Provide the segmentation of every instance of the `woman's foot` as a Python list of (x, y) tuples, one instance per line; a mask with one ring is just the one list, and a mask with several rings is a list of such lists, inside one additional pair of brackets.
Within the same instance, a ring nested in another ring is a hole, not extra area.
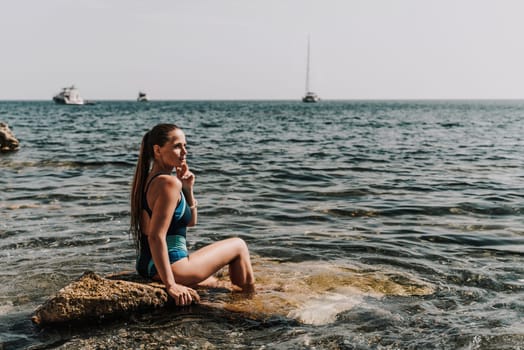
[(210, 277), (203, 281), (197, 284), (195, 287), (200, 288), (204, 288), (213, 289), (211, 288), (220, 289), (224, 289), (231, 290), (232, 288), (230, 284), (228, 282), (220, 280), (214, 276), (210, 276)]
[(238, 293), (242, 293), (248, 295), (254, 295), (256, 292), (255, 284), (253, 283), (248, 283), (250, 284), (245, 284), (241, 286), (233, 285), (232, 291)]

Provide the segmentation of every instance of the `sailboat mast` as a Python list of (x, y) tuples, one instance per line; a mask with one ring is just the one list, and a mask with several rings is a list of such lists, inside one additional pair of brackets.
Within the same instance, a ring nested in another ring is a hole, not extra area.
[(310, 90), (310, 40), (310, 36), (308, 35), (307, 55), (307, 59), (306, 80), (306, 90), (305, 94), (302, 99), (302, 102), (318, 102), (320, 99), (318, 95)]
[(309, 83), (310, 65), (310, 37), (308, 36), (307, 55), (307, 62), (306, 81), (306, 91), (305, 89), (306, 95), (309, 91)]

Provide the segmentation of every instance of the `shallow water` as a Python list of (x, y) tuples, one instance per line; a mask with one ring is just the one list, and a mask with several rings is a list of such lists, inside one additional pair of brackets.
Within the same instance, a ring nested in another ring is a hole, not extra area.
[[(45, 348), (154, 348), (353, 349), (519, 349), (524, 343), (524, 167), (524, 101), (329, 101), (312, 105), (293, 102), (155, 102), (147, 103), (103, 101), (93, 106), (58, 106), (48, 102), (0, 102), (0, 120), (8, 123), (23, 146), (17, 153), (0, 155), (0, 258), (3, 263), (0, 282), (0, 349)], [(129, 220), (129, 189), (142, 133), (158, 122), (175, 122), (185, 129), (189, 145), (189, 163), (197, 177), (196, 195), (199, 201), (199, 225), (188, 232), (190, 250), (231, 235), (245, 238), (252, 252), (261, 292), (253, 299), (243, 300), (226, 294), (213, 301), (213, 307), (196, 306), (179, 312), (159, 312), (89, 327), (37, 329), (29, 320), (34, 309), (56, 291), (90, 269), (102, 274), (134, 269), (134, 249), (127, 231)]]

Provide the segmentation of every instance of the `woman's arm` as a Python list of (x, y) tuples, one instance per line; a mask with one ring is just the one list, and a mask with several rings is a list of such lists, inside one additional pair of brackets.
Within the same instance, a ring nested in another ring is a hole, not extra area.
[(191, 192), (188, 192), (184, 191), (184, 195), (187, 201), (187, 204), (190, 208), (192, 216), (191, 215), (191, 220), (188, 224), (187, 227), (192, 227), (196, 225), (198, 221), (198, 203), (194, 196), (192, 189)]
[[(180, 184), (175, 177), (161, 175), (154, 187), (149, 190), (158, 194), (153, 204), (148, 239), (153, 260), (159, 275), (166, 288), (167, 292), (173, 297), (178, 305), (185, 305), (191, 303), (196, 293), (185, 286), (176, 283), (169, 260), (166, 239), (167, 231), (177, 204), (180, 199)], [(197, 294), (195, 299), (199, 299)]]
[(189, 169), (187, 163), (184, 163), (182, 166), (176, 169), (177, 178), (181, 181), (182, 185), (182, 190), (189, 206), (191, 211), (192, 217), (191, 221), (188, 223), (188, 227), (192, 227), (196, 225), (198, 221), (198, 205), (197, 201), (194, 196), (193, 189), (195, 181), (195, 176)]

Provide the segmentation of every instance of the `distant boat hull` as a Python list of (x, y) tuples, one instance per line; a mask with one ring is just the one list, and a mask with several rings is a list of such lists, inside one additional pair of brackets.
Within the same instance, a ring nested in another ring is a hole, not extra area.
[(53, 99), (54, 102), (58, 104), (66, 104), (66, 103), (65, 99), (61, 98), (57, 96), (54, 96)]
[(309, 92), (302, 98), (302, 102), (307, 103), (315, 103), (320, 101), (320, 100), (319, 96), (314, 93), (310, 92)]
[(137, 97), (137, 102), (148, 102), (149, 100), (146, 93), (142, 92), (139, 92), (138, 99)]
[(77, 89), (73, 86), (69, 87), (67, 87), (62, 89), (62, 91), (57, 94), (53, 97), (53, 101), (58, 104), (67, 105), (84, 105), (85, 103), (84, 99), (81, 97)]
[(53, 100), (56, 104), (67, 105), (80, 105), (89, 104), (82, 101), (76, 101), (72, 102), (60, 97), (55, 96), (54, 98), (53, 96)]

